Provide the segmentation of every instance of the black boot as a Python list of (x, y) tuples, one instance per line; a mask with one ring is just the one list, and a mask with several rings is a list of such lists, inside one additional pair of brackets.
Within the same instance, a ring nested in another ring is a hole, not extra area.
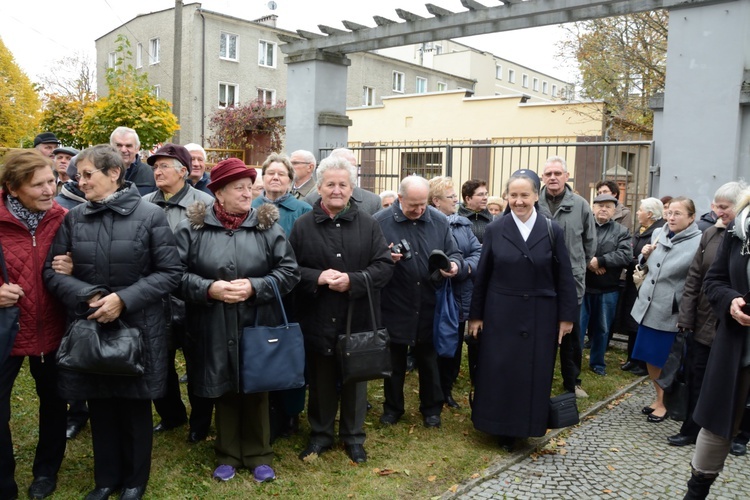
[(705, 474), (692, 469), (691, 477), (687, 484), (688, 484), (688, 490), (683, 500), (703, 500), (707, 498), (711, 486), (717, 478), (718, 474)]

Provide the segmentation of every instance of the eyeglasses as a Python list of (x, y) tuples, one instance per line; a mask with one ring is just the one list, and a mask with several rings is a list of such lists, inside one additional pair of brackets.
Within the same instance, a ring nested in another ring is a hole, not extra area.
[(311, 162), (303, 161), (291, 161), (290, 163), (293, 165), (304, 165), (311, 164)]
[(488, 197), (488, 192), (478, 192), (473, 195), (473, 196), (478, 197)]
[(455, 194), (451, 195), (447, 195), (443, 196), (443, 198), (453, 200), (457, 200), (458, 198), (459, 197)]
[(79, 173), (74, 176), (75, 180), (80, 181), (81, 179), (90, 180), (90, 179), (95, 172), (100, 172), (104, 169), (94, 169), (96, 170), (88, 171), (83, 171)]

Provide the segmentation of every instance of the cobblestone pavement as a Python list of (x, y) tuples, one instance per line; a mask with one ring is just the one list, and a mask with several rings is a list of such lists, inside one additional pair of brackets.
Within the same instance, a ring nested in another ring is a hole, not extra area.
[[(685, 493), (694, 446), (674, 447), (667, 444), (666, 437), (678, 432), (681, 423), (669, 420), (657, 424), (648, 422), (640, 410), (653, 400), (653, 389), (649, 382), (638, 385), (621, 399), (610, 404), (598, 413), (585, 419), (580, 425), (552, 440), (548, 449), (556, 449), (556, 453), (535, 453), (505, 467), (494, 473), (492, 477), (459, 494), (459, 498), (557, 499), (681, 499)], [(730, 455), (726, 462), (725, 469), (711, 489), (710, 499), (745, 499), (750, 497), (746, 487), (750, 482), (750, 456), (736, 457)]]

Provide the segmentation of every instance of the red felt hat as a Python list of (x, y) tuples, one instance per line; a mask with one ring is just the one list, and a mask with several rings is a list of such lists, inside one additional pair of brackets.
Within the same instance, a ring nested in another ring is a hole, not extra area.
[(237, 158), (230, 158), (220, 162), (211, 169), (210, 174), (211, 182), (206, 186), (214, 193), (229, 183), (242, 178), (250, 178), (254, 183), (257, 176), (256, 168), (250, 168), (241, 160)]

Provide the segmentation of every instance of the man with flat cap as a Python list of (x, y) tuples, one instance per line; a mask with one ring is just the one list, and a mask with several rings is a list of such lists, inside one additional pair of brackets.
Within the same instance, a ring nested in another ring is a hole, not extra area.
[(37, 135), (34, 140), (33, 144), (35, 149), (39, 151), (46, 157), (53, 158), (53, 152), (61, 143), (53, 132), (44, 132)]
[(56, 177), (57, 177), (56, 194), (60, 194), (61, 189), (65, 183), (71, 180), (67, 173), (67, 172), (71, 159), (79, 153), (79, 150), (71, 147), (58, 147), (53, 150), (52, 155)]
[[(201, 201), (209, 205), (213, 203), (213, 197), (195, 188), (187, 181), (192, 163), (191, 153), (184, 147), (176, 144), (166, 143), (147, 159), (147, 163), (151, 166), (157, 190), (144, 196), (144, 200), (158, 205), (164, 209), (170, 228), (174, 231), (177, 224), (186, 218), (188, 207), (197, 201)], [(167, 431), (182, 426), (187, 420), (187, 412), (180, 395), (179, 378), (175, 368), (176, 349), (180, 347), (184, 328), (184, 302), (170, 295), (168, 311), (170, 315), (167, 319), (170, 326), (168, 341), (167, 391), (165, 397), (153, 401), (155, 408), (161, 419), (160, 423), (153, 428), (155, 432)], [(200, 397), (200, 401), (190, 394), (189, 380), (188, 388), (193, 414), (202, 413), (207, 405), (208, 422), (193, 430), (193, 415), (191, 415), (191, 428), (188, 435), (188, 441), (195, 442), (205, 439), (210, 425), (212, 408), (211, 401)]]

